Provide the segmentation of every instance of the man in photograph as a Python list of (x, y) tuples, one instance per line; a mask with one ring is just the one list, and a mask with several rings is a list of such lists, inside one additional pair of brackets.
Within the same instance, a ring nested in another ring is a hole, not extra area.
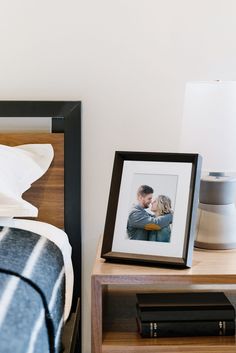
[(172, 222), (173, 218), (173, 214), (172, 213), (164, 215), (157, 217), (148, 213), (145, 209), (148, 209), (152, 201), (153, 194), (154, 190), (150, 186), (146, 185), (141, 185), (138, 189), (137, 194), (137, 198), (138, 202), (131, 210), (129, 214), (127, 227), (127, 231), (129, 239), (138, 240), (142, 240), (146, 241), (150, 239), (148, 239), (148, 230), (159, 230), (164, 227), (168, 226)]

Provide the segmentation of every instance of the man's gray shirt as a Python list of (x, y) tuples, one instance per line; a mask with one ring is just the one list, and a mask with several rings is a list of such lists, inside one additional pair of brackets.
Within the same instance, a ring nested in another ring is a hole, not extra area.
[(127, 232), (130, 239), (139, 240), (148, 240), (148, 231), (144, 229), (144, 226), (148, 224), (154, 224), (158, 225), (162, 228), (167, 226), (171, 223), (172, 223), (173, 216), (172, 214), (168, 214), (161, 216), (157, 217), (150, 214), (142, 207), (139, 205), (135, 205), (131, 210), (129, 214), (128, 222), (127, 227)]

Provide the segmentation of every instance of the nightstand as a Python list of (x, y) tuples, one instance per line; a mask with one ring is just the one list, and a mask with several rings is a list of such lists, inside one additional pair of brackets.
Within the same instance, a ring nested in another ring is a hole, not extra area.
[(136, 320), (135, 316), (136, 310), (135, 305), (136, 301), (135, 292), (165, 291), (222, 291), (236, 294), (236, 250), (212, 251), (194, 250), (192, 269), (172, 269), (108, 263), (98, 256), (96, 260), (92, 274), (92, 353), (124, 353), (128, 352), (139, 353), (149, 353), (153, 352), (168, 353), (181, 352), (190, 353), (209, 353), (236, 352), (236, 336), (163, 338), (147, 339), (141, 338), (137, 332)]

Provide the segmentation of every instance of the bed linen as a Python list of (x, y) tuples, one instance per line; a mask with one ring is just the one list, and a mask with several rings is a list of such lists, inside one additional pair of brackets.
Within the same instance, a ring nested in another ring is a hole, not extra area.
[(9, 353), (59, 353), (61, 348), (60, 341), (63, 323), (63, 318), (65, 295), (65, 272), (63, 256), (59, 248), (51, 241), (45, 237), (30, 231), (16, 228), (0, 227), (0, 352)]
[(52, 145), (48, 144), (31, 144), (15, 146), (13, 147), (0, 144), (0, 201), (1, 199), (0, 208), (0, 215), (6, 217), (37, 217), (38, 213), (38, 209), (30, 203), (22, 198), (22, 194), (31, 187), (31, 184), (42, 176), (48, 169), (53, 159), (54, 153)]
[(0, 226), (4, 226), (13, 228), (17, 228), (30, 231), (45, 237), (51, 241), (58, 246), (62, 253), (64, 263), (65, 271), (65, 298), (64, 317), (64, 321), (67, 321), (70, 311), (72, 302), (73, 292), (74, 276), (72, 263), (71, 256), (71, 246), (69, 242), (67, 234), (62, 230), (50, 224), (44, 222), (32, 220), (20, 219), (8, 218), (4, 218), (0, 217)]

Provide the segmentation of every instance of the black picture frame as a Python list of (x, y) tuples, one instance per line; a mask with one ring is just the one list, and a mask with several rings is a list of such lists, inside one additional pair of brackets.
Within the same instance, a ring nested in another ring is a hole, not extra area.
[[(101, 253), (101, 257), (110, 262), (127, 263), (139, 265), (162, 266), (181, 268), (191, 267), (193, 250), (200, 182), (202, 158), (199, 154), (144, 152), (116, 151), (115, 156), (108, 203), (104, 232)], [(147, 231), (147, 241), (140, 239), (133, 239), (128, 235), (127, 226), (131, 204), (138, 186), (149, 183), (158, 184), (159, 188), (158, 194), (166, 190), (171, 194), (175, 204), (173, 212), (173, 222), (169, 229), (171, 228), (171, 237), (168, 242), (162, 241), (149, 241), (150, 234), (157, 234)]]
[(79, 296), (81, 299), (81, 209), (81, 101), (22, 101), (8, 100), (6, 101), (0, 101), (0, 118), (51, 118), (52, 122), (51, 127), (52, 133), (64, 133), (64, 227), (72, 247), (72, 260), (74, 272), (74, 286), (71, 312), (76, 312), (77, 303)]

